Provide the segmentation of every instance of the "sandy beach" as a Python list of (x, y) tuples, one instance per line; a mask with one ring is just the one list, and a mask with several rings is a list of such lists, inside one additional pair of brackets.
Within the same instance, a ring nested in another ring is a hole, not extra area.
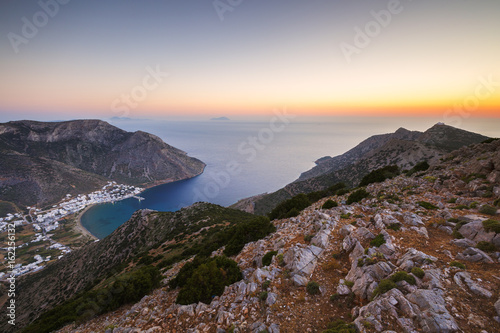
[(92, 238), (97, 240), (98, 238), (89, 232), (81, 223), (81, 218), (90, 208), (94, 206), (95, 205), (88, 205), (84, 210), (80, 212), (76, 218), (76, 220), (75, 229), (79, 232), (83, 234), (81, 235), (86, 235)]

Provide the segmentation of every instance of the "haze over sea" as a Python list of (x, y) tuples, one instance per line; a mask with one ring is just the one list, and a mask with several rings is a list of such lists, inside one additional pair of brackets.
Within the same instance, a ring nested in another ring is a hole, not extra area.
[[(132, 198), (111, 204), (96, 205), (88, 210), (82, 217), (82, 225), (98, 238), (104, 238), (129, 219), (135, 210), (147, 208), (160, 211), (175, 211), (199, 201), (205, 201), (225, 206), (231, 205), (241, 199), (266, 192), (272, 192), (297, 179), (301, 173), (314, 166), (314, 161), (324, 156), (334, 156), (342, 154), (372, 135), (395, 132), (400, 126), (410, 130), (424, 131), (438, 122), (447, 122), (441, 118), (377, 117), (345, 117), (311, 118), (299, 117), (282, 119), (271, 114), (268, 119), (245, 121), (185, 121), (131, 120), (110, 121), (113, 125), (128, 131), (140, 130), (157, 135), (168, 144), (183, 150), (206, 163), (207, 167), (202, 175), (191, 179), (162, 185), (144, 191), (141, 195), (146, 199), (140, 202)], [(472, 118), (474, 119), (454, 119), (447, 124), (470, 131), (493, 137), (500, 137), (500, 119)]]

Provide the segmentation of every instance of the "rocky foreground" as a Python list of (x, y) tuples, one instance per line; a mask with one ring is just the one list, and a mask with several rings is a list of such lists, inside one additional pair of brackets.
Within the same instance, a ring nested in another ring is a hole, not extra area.
[[(372, 196), (352, 205), (343, 204), (348, 195), (322, 199), (306, 209), (297, 217), (273, 221), (278, 230), (264, 239), (248, 244), (235, 259), (245, 276), (242, 280), (226, 288), (222, 296), (216, 297), (207, 305), (202, 303), (181, 306), (174, 303), (178, 291), (162, 287), (136, 304), (94, 319), (77, 327), (70, 325), (59, 332), (304, 332), (321, 332), (327, 329), (329, 323), (339, 319), (351, 324), (360, 332), (500, 332), (500, 234), (483, 222), (498, 219), (496, 208), (492, 210), (500, 195), (500, 141), (463, 148), (446, 157), (445, 161), (426, 172), (409, 177), (402, 175), (382, 183), (372, 184), (365, 188)], [(270, 265), (263, 267), (262, 257), (270, 251), (276, 251)], [(166, 282), (180, 270), (181, 263), (164, 273)], [(321, 209), (327, 199), (338, 201), (339, 207)]]

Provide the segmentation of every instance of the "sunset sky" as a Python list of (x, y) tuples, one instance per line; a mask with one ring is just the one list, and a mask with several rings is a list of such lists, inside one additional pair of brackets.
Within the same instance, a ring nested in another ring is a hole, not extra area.
[(500, 1), (496, 0), (380, 0), (330, 1), (322, 0), (206, 0), (150, 1), (110, 0), (106, 1), (46, 0), (37, 1), (5, 0), (0, 3), (0, 111), (2, 121), (24, 118), (59, 119), (124, 116), (133, 118), (182, 116), (205, 117), (264, 114), (277, 107), (287, 107), (299, 114), (314, 115), (368, 114), (373, 115), (432, 115), (465, 113), (472, 116), (500, 116)]

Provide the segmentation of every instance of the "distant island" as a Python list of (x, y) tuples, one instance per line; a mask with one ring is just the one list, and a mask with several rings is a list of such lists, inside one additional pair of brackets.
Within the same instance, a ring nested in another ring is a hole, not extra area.
[(231, 120), (227, 117), (223, 117), (225, 116), (221, 117), (218, 117), (212, 118), (209, 120), (216, 121), (226, 121)]

